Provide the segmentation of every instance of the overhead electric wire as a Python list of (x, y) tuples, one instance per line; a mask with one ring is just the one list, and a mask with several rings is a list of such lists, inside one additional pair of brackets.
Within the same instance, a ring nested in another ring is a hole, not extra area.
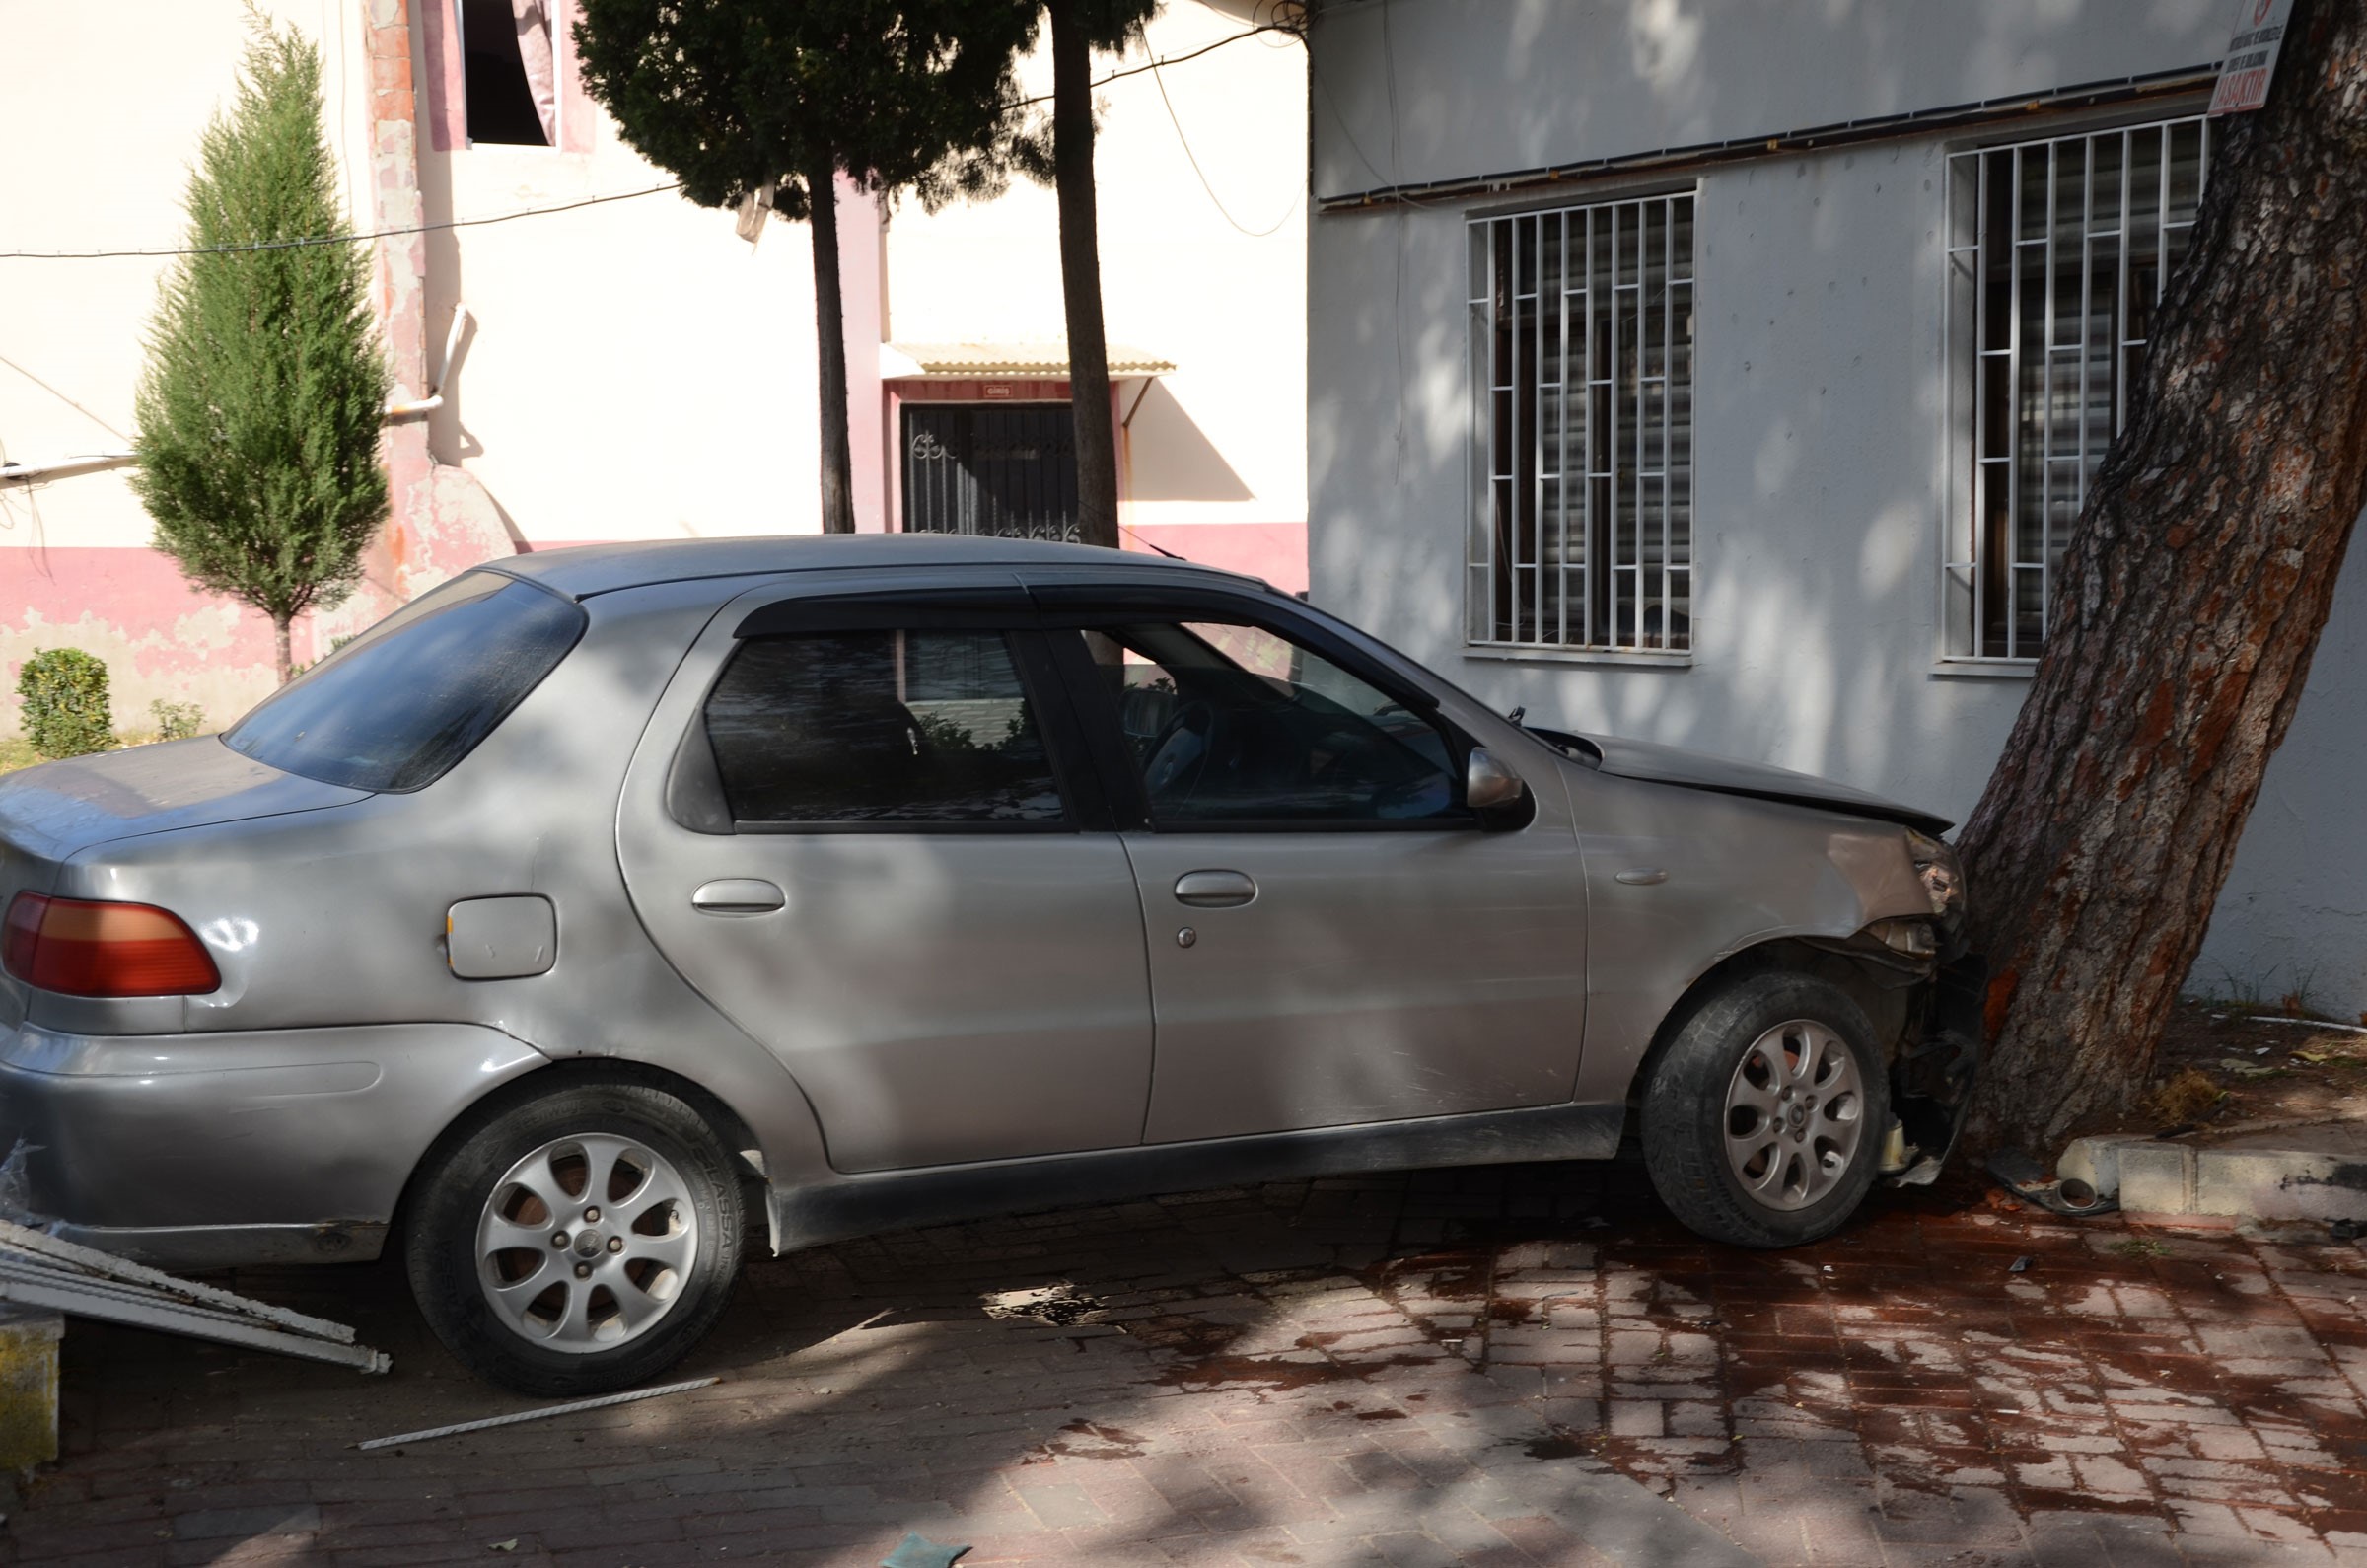
[[(0, 251), (0, 260), (86, 260), (123, 258), (170, 258), (194, 255), (249, 253), (365, 242), (498, 224), (529, 217), (554, 214), (680, 190), (680, 180), (655, 186), (495, 215), (362, 232), (212, 247), (150, 248), (78, 251)], [(1110, 73), (1089, 84), (1096, 89), (1120, 79), (1194, 59), (1241, 39), (1272, 33), (1295, 33), (1293, 28), (1267, 23), (1222, 38), (1191, 51)], [(1049, 102), (1050, 95), (1019, 101), (1010, 107), (1021, 107)]]
[[(1090, 83), (1089, 88), (1098, 88), (1117, 80), (1148, 72), (1155, 72), (1160, 66), (1184, 63), (1243, 39), (1270, 33), (1296, 33), (1296, 29), (1279, 24), (1267, 23), (1214, 41), (1184, 54), (1154, 59), (1144, 64), (1114, 71)], [(1022, 107), (1051, 102), (1053, 95), (1046, 94), (1013, 102), (1009, 107)]]
[(346, 244), (496, 224), (527, 217), (556, 213), (679, 190), (680, 180), (639, 190), (584, 198), (571, 202), (476, 218), (461, 219), (376, 231), (210, 247), (61, 252), (18, 251), (0, 252), (0, 259), (88, 259), (137, 257), (159, 258), (206, 254), (248, 253)]

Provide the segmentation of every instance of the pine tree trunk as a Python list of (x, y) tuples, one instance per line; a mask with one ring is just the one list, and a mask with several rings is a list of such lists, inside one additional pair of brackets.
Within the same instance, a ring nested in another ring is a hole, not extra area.
[(819, 463), (823, 530), (826, 535), (854, 533), (851, 485), (851, 459), (840, 263), (835, 207), (835, 166), (805, 172), (814, 254), (820, 434)]
[(291, 680), (293, 674), (291, 626), (293, 616), (286, 614), (272, 614), (275, 643), (275, 654), (278, 684), (284, 686)]
[(2070, 1132), (2126, 1110), (2138, 1095), (2226, 876), (2265, 768), (2298, 704), (2367, 478), (2367, 0), (2300, 0), (2265, 109), (2213, 122), (2219, 140), (2189, 257), (2167, 293), (2131, 421), (2105, 461), (2070, 542), (2051, 607), (2046, 648), (2000, 762), (1963, 835), (1977, 942), (1991, 964), (1986, 1023), (1992, 1044), (1972, 1121), (1975, 1140), (2017, 1142), (2050, 1155)]
[(1091, 48), (1072, 0), (1051, 0), (1049, 10), (1054, 73), (1054, 168), (1078, 481), (1078, 517), (1082, 542), (1113, 548), (1118, 547), (1116, 461), (1099, 265), (1093, 148), (1094, 130), (1090, 81)]

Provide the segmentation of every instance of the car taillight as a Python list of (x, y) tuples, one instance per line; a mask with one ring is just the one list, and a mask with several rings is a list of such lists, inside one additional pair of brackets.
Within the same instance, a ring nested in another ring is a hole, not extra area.
[(131, 997), (208, 993), (218, 988), (221, 979), (209, 954), (187, 925), (169, 911), (147, 904), (75, 900), (21, 891), (9, 907), (0, 944), (0, 962), (13, 976), (39, 989), (85, 997)]

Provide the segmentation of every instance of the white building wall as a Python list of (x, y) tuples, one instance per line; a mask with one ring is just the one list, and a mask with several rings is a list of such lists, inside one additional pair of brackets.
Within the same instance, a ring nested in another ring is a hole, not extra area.
[[(1279, 32), (1239, 38), (1266, 10), (1238, 0), (1171, 0), (1121, 57), (1097, 58), (1095, 76), (1137, 70), (1097, 89), (1096, 186), (1106, 326), (1110, 340), (1172, 361), (1178, 368), (1147, 389), (1123, 389), (1118, 402), (1128, 420), (1121, 521), (1134, 535), (1195, 558), (1265, 572), (1294, 589), (1304, 582), (1307, 57), (1296, 39)], [(1049, 188), (1018, 180), (999, 200), (928, 213), (906, 200), (887, 224), (888, 336), (897, 342), (1057, 341), (1065, 336), (1055, 196)], [(1041, 39), (1021, 73), (1030, 97), (1051, 93), (1048, 40)], [(1178, 60), (1155, 74), (1138, 69), (1153, 57)]]
[(1314, 185), (1320, 195), (1536, 169), (1648, 150), (1697, 146), (2148, 76), (2218, 60), (2234, 16), (2226, 0), (1625, 0), (1616, 4), (1572, 4), (1565, 0), (1395, 0), (1335, 7), (1323, 12), (1313, 35), (1316, 93)]
[[(1943, 234), (1945, 154), (2001, 133), (1992, 126), (1714, 165), (1670, 178), (1587, 180), (1549, 197), (1529, 189), (1318, 213), (1310, 233), (1310, 564), (1313, 601), (1373, 628), (1502, 709), (1525, 704), (1534, 721), (1674, 744), (1819, 773), (1964, 818), (1980, 795), (2027, 688), (2026, 677), (1942, 666), (1938, 596), (1946, 450)], [(1624, 155), (2207, 63), (2224, 40), (2223, 8), (2177, 5), (1634, 4), (1620, 9), (1398, 0), (1392, 6), (1402, 171), (1391, 165), (1377, 6), (1334, 12), (1314, 36), (1318, 194)], [(1471, 420), (1466, 225), (1471, 214), (1696, 189), (1693, 657), (1680, 667), (1468, 649), (1462, 619)], [(2192, 982), (2198, 989), (2283, 991), (2305, 978), (2318, 1005), (2345, 1014), (2367, 1007), (2367, 842), (2346, 800), (2367, 763), (2367, 567), (2352, 562), (2289, 746), (2275, 760)]]
[[(430, 444), (440, 462), (463, 465), (482, 483), (519, 537), (538, 547), (609, 539), (819, 532), (813, 260), (808, 227), (772, 222), (753, 249), (734, 235), (733, 216), (667, 193), (429, 236), (427, 302), (430, 366), (440, 369), (452, 305), (464, 302), (475, 321), (442, 410), (431, 417)], [(673, 178), (636, 154), (605, 113), (595, 113), (590, 151), (482, 144), (441, 153), (421, 142), (420, 188), (429, 223), (545, 207), (650, 188)]]

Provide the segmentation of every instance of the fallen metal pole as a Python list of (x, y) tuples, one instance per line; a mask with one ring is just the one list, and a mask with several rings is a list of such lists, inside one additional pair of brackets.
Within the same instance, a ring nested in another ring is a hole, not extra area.
[(718, 1377), (709, 1377), (637, 1390), (360, 1442), (353, 1446), (360, 1450), (372, 1450), (478, 1431), (578, 1412), (613, 1406), (708, 1387), (721, 1381)]
[(245, 1317), (262, 1319), (294, 1331), (350, 1345), (357, 1339), (353, 1327), (255, 1301), (217, 1288), (189, 1281), (109, 1253), (55, 1238), (36, 1230), (0, 1219), (0, 1251), (12, 1249), (56, 1259), (80, 1269), (181, 1296), (190, 1301), (226, 1309)]
[(0, 1300), (134, 1327), (180, 1334), (351, 1367), (370, 1375), (389, 1371), (392, 1359), (383, 1352), (357, 1345), (340, 1344), (265, 1326), (229, 1315), (132, 1294), (93, 1289), (93, 1281), (0, 1277)]

